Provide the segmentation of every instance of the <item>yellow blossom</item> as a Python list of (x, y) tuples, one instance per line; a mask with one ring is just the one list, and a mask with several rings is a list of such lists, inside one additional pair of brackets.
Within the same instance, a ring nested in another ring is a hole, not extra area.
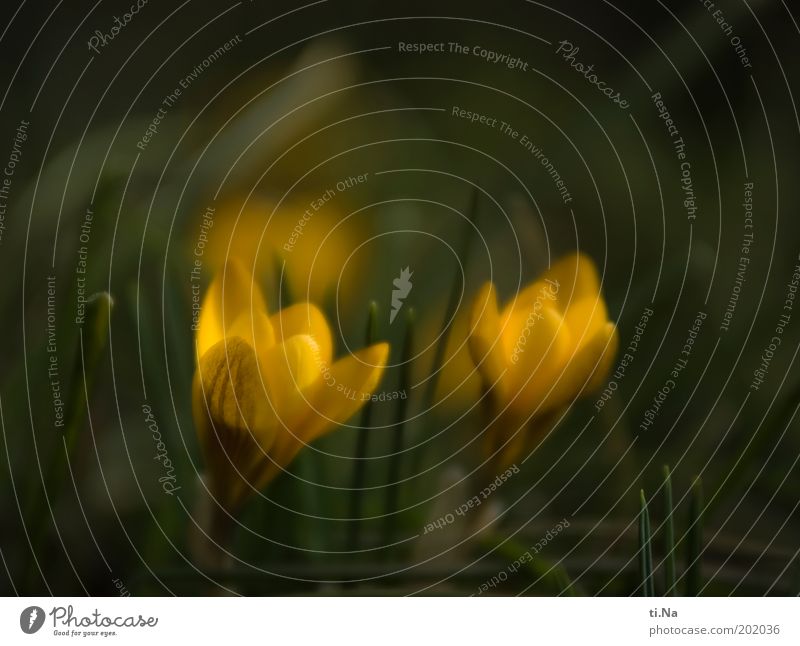
[(333, 363), (333, 341), (327, 321), (318, 308), (307, 302), (298, 303), (269, 316), (263, 295), (250, 274), (239, 261), (230, 261), (210, 285), (203, 302), (196, 338), (197, 367), (193, 387), (193, 413), (199, 440), (207, 466), (211, 493), (228, 511), (235, 512), (251, 493), (262, 488), (284, 469), (303, 447), (349, 419), (361, 406), (378, 384), (388, 358), (389, 344), (378, 343)]
[(214, 216), (204, 257), (215, 270), (221, 269), (228, 258), (236, 258), (247, 266), (253, 267), (257, 276), (265, 275), (276, 284), (279, 277), (279, 263), (285, 263), (284, 280), (294, 298), (324, 303), (336, 293), (344, 309), (352, 308), (355, 294), (353, 290), (348, 290), (346, 280), (340, 284), (341, 273), (345, 266), (349, 275), (357, 275), (362, 270), (365, 253), (353, 253), (366, 236), (354, 226), (353, 220), (342, 220), (341, 212), (328, 203), (322, 205), (310, 197), (304, 202), (298, 199), (285, 202), (278, 208), (269, 199), (254, 197), (243, 204), (235, 200), (225, 202)]
[(574, 253), (560, 260), (535, 281), (520, 292), (500, 312), (494, 285), (488, 282), (476, 297), (472, 309), (470, 352), (486, 387), (491, 393), (495, 422), (486, 432), (490, 454), (503, 452), (502, 462), (507, 464), (518, 456), (533, 437), (537, 437), (549, 419), (561, 412), (583, 393), (594, 391), (607, 378), (618, 348), (617, 327), (609, 320), (595, 264), (587, 255)]

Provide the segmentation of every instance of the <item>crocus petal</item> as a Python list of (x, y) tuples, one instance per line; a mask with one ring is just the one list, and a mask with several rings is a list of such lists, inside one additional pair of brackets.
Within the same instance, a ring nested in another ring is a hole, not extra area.
[(247, 343), (256, 350), (256, 354), (261, 356), (275, 344), (275, 336), (269, 316), (263, 311), (245, 312), (241, 313), (232, 325), (228, 326), (227, 337), (240, 337)]
[(501, 325), (505, 325), (512, 316), (524, 312), (526, 317), (530, 314), (536, 314), (544, 308), (550, 308), (560, 311), (557, 303), (559, 287), (555, 281), (550, 282), (543, 280), (538, 280), (521, 291), (507, 303), (501, 314)]
[(564, 314), (564, 319), (578, 348), (587, 343), (608, 323), (608, 316), (606, 307), (602, 298), (596, 295), (575, 301)]
[(369, 347), (336, 362), (312, 387), (307, 393), (307, 415), (295, 429), (286, 429), (281, 433), (271, 454), (274, 463), (271, 467), (273, 477), (289, 464), (303, 447), (327, 432), (347, 421), (369, 398), (379, 382), (388, 358), (389, 346), (383, 342)]
[(600, 292), (600, 283), (596, 267), (592, 259), (584, 253), (572, 253), (557, 261), (541, 277), (542, 281), (548, 279), (558, 283), (558, 294), (557, 301), (559, 308), (563, 311), (572, 306), (575, 301), (590, 297), (596, 297)]
[[(554, 378), (558, 375), (572, 348), (572, 340), (569, 331), (560, 316), (554, 311), (548, 308), (541, 311), (541, 318), (536, 317), (529, 323), (526, 319), (516, 340), (509, 369), (511, 384), (508, 395), (512, 407), (532, 413), (544, 412), (541, 408)], [(519, 327), (520, 321), (514, 326)]]
[(193, 384), (193, 414), (200, 443), (207, 461), (213, 489), (226, 507), (233, 509), (239, 504), (248, 487), (259, 481), (263, 463), (276, 438), (277, 428), (275, 416), (270, 407), (259, 376), (259, 366), (254, 349), (241, 338), (235, 337), (219, 342), (206, 351), (199, 361)]
[(601, 357), (594, 371), (585, 388), (586, 392), (593, 392), (599, 390), (607, 379), (612, 368), (618, 351), (619, 343), (619, 334), (616, 326), (608, 322), (601, 333), (607, 340)]
[(312, 416), (303, 432), (303, 440), (310, 442), (322, 435), (334, 426), (344, 424), (373, 394), (380, 380), (389, 357), (389, 343), (378, 343), (336, 361), (315, 387), (312, 401), (314, 408)]
[(308, 408), (309, 404), (307, 400), (309, 387), (318, 382), (329, 367), (321, 360), (320, 350), (314, 337), (307, 335), (296, 335), (281, 343), (275, 345), (262, 356), (262, 373), (269, 388), (269, 398), (280, 425), (290, 432), (297, 432), (303, 419), (308, 416)]
[(260, 289), (254, 281), (252, 276), (241, 263), (235, 260), (231, 260), (226, 263), (225, 269), (215, 277), (207, 291), (202, 304), (196, 338), (198, 358), (226, 336), (225, 328), (230, 329), (243, 313), (253, 316), (257, 313), (268, 311)]
[(547, 395), (548, 407), (553, 408), (566, 406), (570, 404), (586, 389), (593, 385), (594, 375), (601, 383), (607, 374), (609, 365), (613, 360), (616, 353), (617, 340), (616, 329), (613, 324), (608, 323), (587, 342), (583, 344), (575, 352), (552, 385), (552, 391)]
[(506, 369), (507, 361), (503, 344), (502, 333), (495, 286), (489, 281), (483, 287), (474, 300), (471, 318), (469, 344), (471, 356), (486, 385), (495, 388), (502, 399), (505, 388), (503, 378)]
[(333, 347), (331, 332), (325, 317), (319, 309), (311, 303), (303, 302), (291, 306), (278, 312), (271, 317), (271, 325), (276, 336), (276, 342), (281, 342), (295, 335), (310, 335), (316, 343), (321, 361), (329, 365), (332, 361)]

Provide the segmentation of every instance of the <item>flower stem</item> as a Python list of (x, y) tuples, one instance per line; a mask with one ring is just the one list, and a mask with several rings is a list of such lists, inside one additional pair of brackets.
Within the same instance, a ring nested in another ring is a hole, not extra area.
[(228, 550), (231, 548), (234, 536), (235, 525), (232, 514), (225, 511), (220, 505), (218, 501), (214, 501), (207, 488), (207, 483), (204, 477), (200, 476), (198, 480), (196, 503), (193, 514), (195, 520), (189, 524), (189, 532), (188, 543), (192, 559), (197, 566), (204, 570), (226, 571), (232, 567), (233, 562)]

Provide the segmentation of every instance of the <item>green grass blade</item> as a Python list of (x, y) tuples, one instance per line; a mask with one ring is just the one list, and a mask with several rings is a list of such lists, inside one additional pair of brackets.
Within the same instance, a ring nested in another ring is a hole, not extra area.
[[(436, 346), (432, 365), (431, 376), (426, 385), (422, 400), (422, 410), (427, 410), (431, 406), (436, 390), (441, 370), (453, 325), (449, 324), (444, 330)], [(474, 187), (470, 197), (470, 201), (467, 211), (467, 220), (464, 224), (458, 250), (465, 278), (467, 270), (471, 244), (478, 212), (480, 192), (479, 187)], [(448, 298), (443, 321), (445, 325), (452, 322), (461, 297), (461, 284), (456, 273)]]
[(676, 572), (675, 549), (675, 542), (672, 486), (670, 469), (668, 465), (663, 466), (664, 482), (664, 539), (665, 561), (665, 596), (676, 596)]
[[(358, 431), (350, 498), (349, 523), (347, 535), (347, 550), (354, 551), (359, 548), (360, 540), (359, 533), (363, 502), (363, 492), (366, 476), (366, 456), (368, 451), (369, 435), (372, 417), (372, 402), (371, 397), (363, 406), (360, 424)], [(373, 301), (369, 306), (365, 338), (366, 346), (373, 345), (377, 336), (377, 326), (378, 304)]]
[(285, 261), (280, 255), (276, 253), (273, 258), (273, 268), (275, 279), (277, 298), (280, 309), (285, 309), (294, 303), (294, 296), (290, 287), (288, 274)]
[(642, 581), (642, 595), (650, 597), (655, 596), (654, 589), (650, 522), (644, 490), (640, 490), (639, 538), (639, 554), (640, 570)]
[(686, 573), (686, 596), (698, 596), (701, 586), (701, 557), (703, 546), (702, 536), (703, 532), (703, 497), (702, 482), (699, 476), (693, 482), (690, 499), (687, 554)]
[(394, 535), (399, 494), (399, 481), (401, 477), (401, 469), (402, 453), (405, 442), (404, 438), (406, 413), (408, 408), (408, 393), (410, 389), (411, 375), (411, 360), (414, 355), (415, 309), (409, 308), (406, 319), (406, 332), (401, 355), (401, 363), (398, 390), (406, 395), (397, 400), (393, 432), (393, 442), (388, 471), (385, 506), (384, 535), (384, 544), (390, 544)]

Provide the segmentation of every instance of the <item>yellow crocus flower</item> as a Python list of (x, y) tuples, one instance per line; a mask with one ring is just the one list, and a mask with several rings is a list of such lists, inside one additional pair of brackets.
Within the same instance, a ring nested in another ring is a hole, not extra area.
[(535, 281), (520, 292), (500, 312), (494, 285), (487, 282), (475, 299), (472, 310), (470, 348), (473, 360), (491, 397), (495, 422), (486, 430), (489, 454), (501, 454), (500, 463), (508, 464), (519, 456), (531, 439), (535, 439), (551, 417), (561, 412), (583, 393), (596, 390), (607, 378), (618, 349), (617, 327), (609, 320), (596, 268), (592, 260), (584, 254), (574, 253), (561, 259)]
[(311, 300), (320, 304), (336, 293), (344, 310), (355, 305), (358, 290), (350, 289), (346, 280), (340, 284), (342, 268), (346, 266), (349, 275), (358, 275), (363, 269), (365, 253), (352, 254), (368, 236), (354, 225), (354, 219), (343, 220), (341, 211), (328, 203), (316, 210), (311, 206), (313, 199), (288, 201), (277, 208), (269, 199), (253, 197), (243, 205), (234, 199), (223, 204), (213, 218), (213, 226), (203, 256), (215, 270), (221, 270), (228, 258), (235, 257), (247, 266), (253, 267), (253, 272), (276, 283), (280, 277), (279, 261), (285, 263), (284, 280), (291, 294), (299, 300)]
[(210, 286), (204, 298), (196, 336), (196, 371), (193, 386), (193, 414), (199, 440), (208, 470), (209, 489), (219, 504), (234, 514), (250, 494), (262, 488), (284, 469), (303, 447), (348, 420), (370, 396), (380, 380), (388, 358), (388, 343), (378, 343), (333, 363), (333, 340), (327, 321), (318, 308), (307, 302), (297, 303), (269, 317), (264, 297), (250, 274), (239, 261), (229, 261)]

